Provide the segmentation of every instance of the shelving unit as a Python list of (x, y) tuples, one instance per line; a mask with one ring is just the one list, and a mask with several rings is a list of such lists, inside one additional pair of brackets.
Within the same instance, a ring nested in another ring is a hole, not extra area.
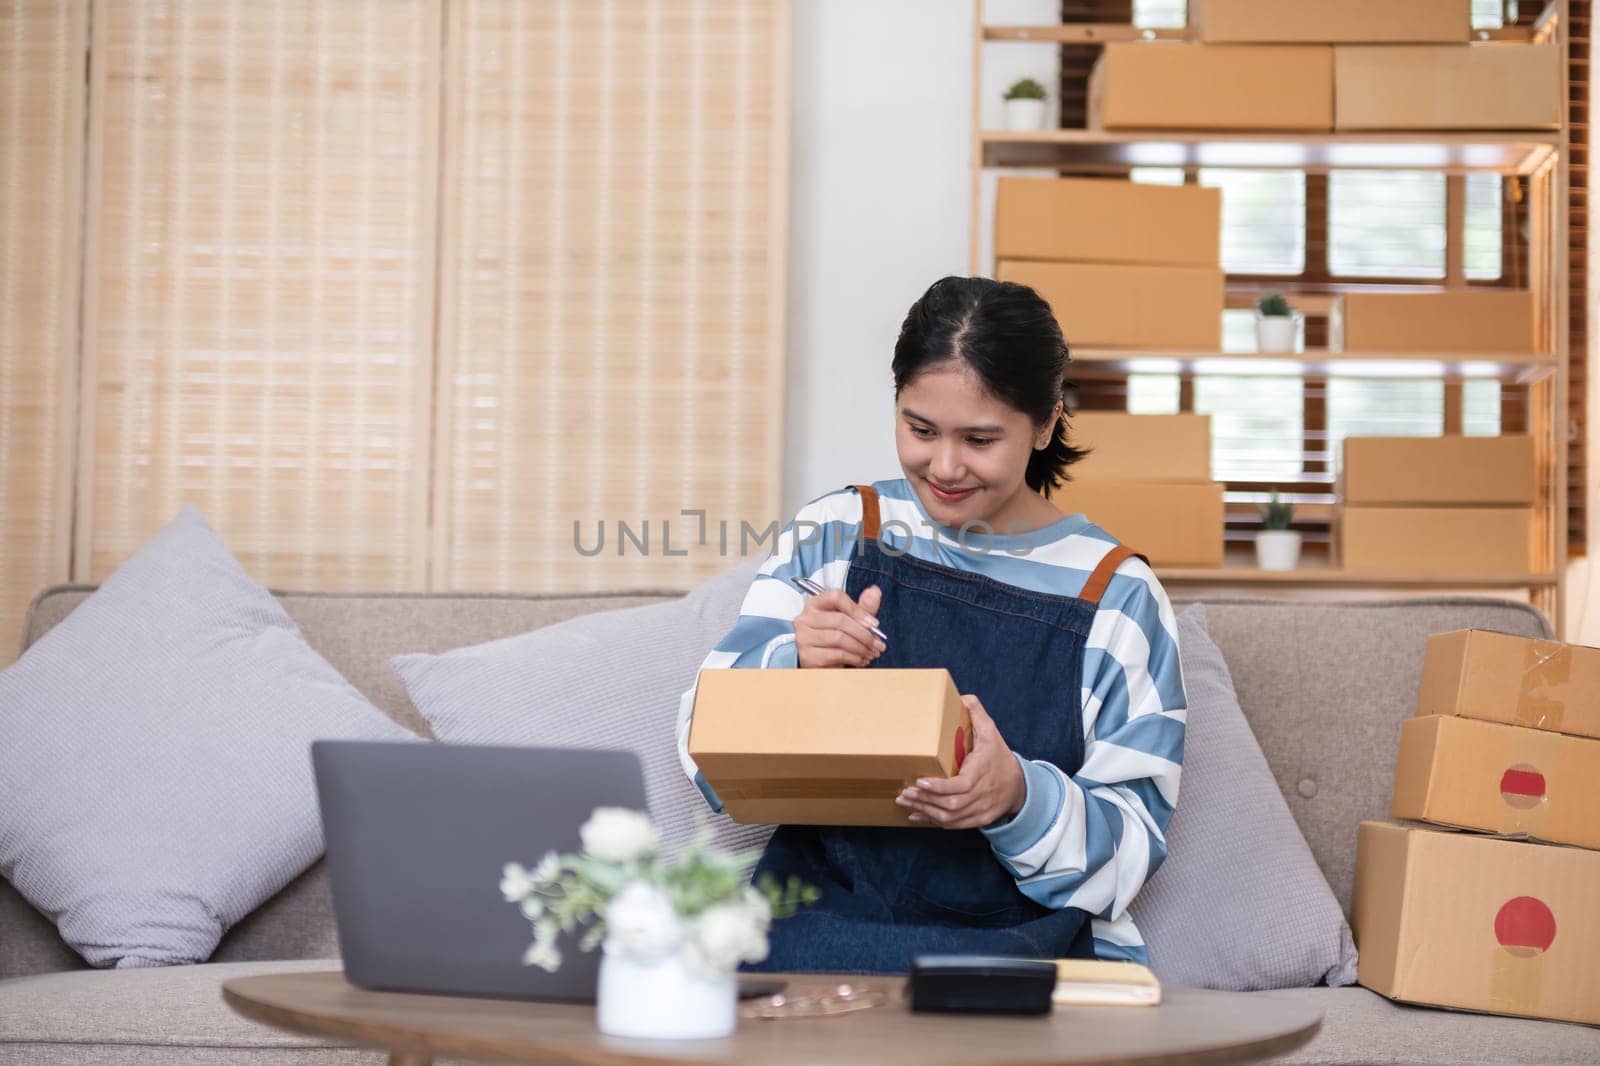
[(1411, 133), (1282, 134), (1241, 132), (1053, 130), (1029, 131), (980, 130), (976, 132), (975, 158), (981, 158), (985, 167), (1054, 167), (1080, 173), (1121, 172), (1132, 166), (1320, 170), (1338, 169), (1431, 170), (1449, 173), (1490, 172), (1529, 176), (1548, 164), (1562, 151), (1563, 134), (1552, 132), (1419, 134)]
[[(1334, 133), (1054, 130), (1014, 132), (982, 128), (984, 48), (1013, 42), (1094, 45), (1114, 41), (1191, 39), (1189, 29), (1147, 30), (1124, 24), (1081, 24), (1040, 26), (985, 26), (983, 0), (976, 0), (974, 24), (970, 194), (970, 264), (973, 274), (993, 274), (995, 263), (984, 261), (984, 171), (1044, 167), (1068, 175), (1126, 174), (1130, 167), (1287, 169), (1318, 173), (1345, 169), (1428, 170), (1450, 175), (1489, 172), (1525, 178), (1527, 186), (1529, 288), (1536, 294), (1538, 351), (1523, 353), (1358, 353), (1312, 350), (1287, 356), (1218, 352), (1074, 349), (1072, 375), (1079, 380), (1122, 378), (1135, 373), (1302, 376), (1309, 379), (1351, 377), (1438, 378), (1448, 382), (1487, 378), (1526, 392), (1527, 431), (1534, 439), (1538, 475), (1532, 572), (1495, 575), (1351, 572), (1315, 563), (1287, 573), (1259, 571), (1238, 556), (1216, 569), (1163, 568), (1162, 580), (1173, 588), (1236, 588), (1241, 592), (1294, 588), (1429, 589), (1523, 591), (1550, 619), (1558, 634), (1565, 631), (1563, 583), (1567, 538), (1567, 469), (1566, 400), (1568, 353), (1568, 132)], [(1554, 42), (1560, 47), (1566, 84), (1568, 0), (1549, 0), (1536, 24), (1476, 33), (1478, 40)], [(1311, 314), (1323, 313), (1344, 286), (1321, 286), (1295, 301)], [(1228, 307), (1247, 306), (1260, 283), (1229, 285)], [(1326, 505), (1305, 509), (1326, 514)]]
[(1139, 351), (1124, 349), (1072, 349), (1073, 373), (1076, 378), (1121, 377), (1137, 373), (1193, 375), (1336, 377), (1342, 375), (1369, 378), (1440, 378), (1446, 380), (1497, 380), (1510, 385), (1531, 385), (1557, 374), (1562, 369), (1554, 357), (1531, 353), (1474, 353), (1469, 356), (1449, 353), (1415, 353), (1337, 352), (1315, 349), (1297, 353), (1271, 354), (1170, 351)]

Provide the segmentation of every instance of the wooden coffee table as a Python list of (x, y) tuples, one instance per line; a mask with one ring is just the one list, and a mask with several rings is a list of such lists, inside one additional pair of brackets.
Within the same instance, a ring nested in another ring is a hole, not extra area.
[(1293, 998), (1169, 988), (1160, 1008), (1063, 1007), (1044, 1017), (912, 1014), (902, 1003), (903, 979), (806, 976), (790, 977), (790, 996), (830, 988), (842, 981), (889, 994), (888, 1006), (828, 1017), (742, 1020), (736, 1034), (726, 1040), (686, 1042), (624, 1040), (605, 1036), (597, 1031), (593, 1006), (368, 992), (348, 984), (340, 972), (266, 975), (231, 980), (222, 987), (225, 1001), (242, 1016), (273, 1027), (390, 1052), (390, 1066), (427, 1066), (435, 1056), (508, 1063), (572, 1064), (578, 1066), (756, 1063), (801, 1066), (863, 1062), (920, 1066), (1012, 1066), (1242, 1062), (1285, 1053), (1307, 1042), (1321, 1026), (1321, 1010)]

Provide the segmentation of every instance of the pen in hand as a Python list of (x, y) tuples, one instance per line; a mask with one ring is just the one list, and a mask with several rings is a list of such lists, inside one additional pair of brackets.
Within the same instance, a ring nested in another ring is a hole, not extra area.
[[(806, 596), (815, 596), (827, 591), (824, 587), (805, 577), (794, 577), (790, 579)], [(887, 645), (887, 636), (878, 626), (867, 626), (869, 630)]]

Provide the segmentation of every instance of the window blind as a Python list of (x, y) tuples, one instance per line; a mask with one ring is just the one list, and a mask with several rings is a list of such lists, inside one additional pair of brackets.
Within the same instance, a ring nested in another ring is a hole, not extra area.
[[(782, 4), (729, 0), (527, 3), (517, 0), (465, 0), (451, 5), (443, 269), (435, 583), (452, 588), (570, 590), (640, 584), (683, 586), (735, 563), (744, 522), (760, 534), (777, 516), (782, 418), (782, 337), (786, 18)], [(726, 555), (719, 535), (722, 521), (732, 530)]]
[(23, 609), (42, 586), (69, 578), (72, 467), (74, 445), (80, 215), (84, 160), (82, 136), (85, 102), (87, 0), (17, 0), (0, 22), (6, 31), (0, 45), (0, 219), (0, 599), (0, 667), (10, 663), (18, 650)]
[(250, 0), (123, 0), (95, 6), (90, 112), (83, 411), (86, 423), (78, 514), (78, 578), (101, 580), (186, 503), (197, 504), (258, 581), (303, 588), (389, 588), (424, 584), (437, 152), (440, 0), (397, 0), (368, 4), (260, 4)]

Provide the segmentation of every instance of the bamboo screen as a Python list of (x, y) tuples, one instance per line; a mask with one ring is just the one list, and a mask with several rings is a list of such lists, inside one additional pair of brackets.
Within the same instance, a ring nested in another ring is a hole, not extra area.
[(439, 12), (432, 0), (288, 4), (238, 0), (121, 0), (94, 5), (85, 321), (85, 431), (79, 502), (77, 573), (100, 581), (187, 502), (198, 506), (257, 581), (312, 589), (420, 585), (425, 571), (428, 411), (431, 364)]
[[(198, 506), (256, 579), (278, 587), (554, 590), (636, 585), (682, 586), (733, 563), (744, 522), (757, 534), (778, 516), (787, 163), (787, 5), (785, 0), (15, 0), (0, 7), (4, 132), (4, 317), (0, 328), (0, 664), (7, 662), (27, 599), (52, 580), (100, 581), (187, 503)], [(605, 552), (586, 558), (574, 545), (575, 520), (588, 547), (604, 527)], [(699, 524), (679, 511), (704, 510), (709, 544), (689, 544)], [(718, 544), (718, 520), (732, 522), (727, 555)], [(619, 555), (619, 521), (633, 534)]]
[(41, 587), (68, 579), (75, 405), (79, 260), (86, 60), (86, 0), (12, 0), (0, 42), (0, 313), (0, 597), (0, 665), (11, 660), (18, 645), (22, 609)]
[[(645, 584), (679, 586), (734, 563), (742, 520), (759, 531), (777, 516), (781, 405), (782, 200), (786, 153), (786, 12), (782, 4), (716, 0), (538, 3), (472, 0), (450, 6), (445, 194), (435, 578), (441, 587), (578, 589)], [(707, 545), (699, 545), (699, 519), (679, 517), (683, 508), (706, 511)], [(605, 535), (603, 552), (586, 558), (575, 547), (574, 521), (591, 551)], [(650, 538), (619, 542), (619, 521)], [(718, 526), (729, 522), (729, 556), (722, 555)], [(671, 545), (661, 544), (663, 521), (671, 523)]]

